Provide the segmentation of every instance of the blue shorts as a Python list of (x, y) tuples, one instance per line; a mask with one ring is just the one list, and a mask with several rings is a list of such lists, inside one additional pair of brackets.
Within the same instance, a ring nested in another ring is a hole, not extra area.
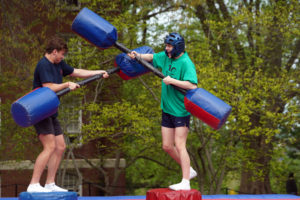
[(177, 117), (170, 114), (166, 113), (162, 111), (162, 121), (161, 126), (169, 128), (184, 127), (188, 127), (189, 129), (190, 119), (190, 115), (183, 117)]

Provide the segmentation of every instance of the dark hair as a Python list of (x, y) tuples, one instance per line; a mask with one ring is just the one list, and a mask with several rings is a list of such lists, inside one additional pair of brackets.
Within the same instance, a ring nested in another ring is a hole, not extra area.
[(57, 49), (56, 50), (58, 51), (63, 50), (65, 50), (66, 53), (68, 50), (68, 48), (66, 42), (61, 38), (57, 36), (53, 36), (55, 37), (51, 37), (48, 41), (45, 51), (49, 54), (53, 52), (53, 50)]

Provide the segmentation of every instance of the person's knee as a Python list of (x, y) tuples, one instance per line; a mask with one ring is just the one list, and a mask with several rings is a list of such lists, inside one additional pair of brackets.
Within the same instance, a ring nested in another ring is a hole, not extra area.
[(167, 145), (163, 144), (162, 147), (165, 152), (172, 152), (174, 150), (174, 146), (170, 145)]
[(175, 143), (176, 150), (180, 153), (181, 152), (186, 151), (186, 145), (183, 143)]
[(44, 151), (45, 151), (51, 154), (55, 151), (56, 147), (55, 143), (50, 143), (45, 146), (44, 147)]
[(186, 151), (186, 140), (184, 138), (180, 137), (176, 138), (175, 139), (175, 146), (177, 151), (179, 152)]
[(66, 148), (66, 144), (64, 143), (62, 143), (56, 146), (56, 151), (60, 152), (60, 153), (64, 152)]

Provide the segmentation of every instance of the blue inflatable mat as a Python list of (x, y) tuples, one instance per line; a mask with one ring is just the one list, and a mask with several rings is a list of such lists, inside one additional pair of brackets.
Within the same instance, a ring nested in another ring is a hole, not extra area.
[(259, 195), (202, 195), (202, 199), (206, 199), (225, 200), (231, 200), (235, 199), (244, 200), (276, 200), (274, 199), (281, 200), (296, 200), (294, 199), (300, 200), (300, 196), (293, 195), (277, 194), (261, 194)]
[(146, 196), (114, 196), (98, 197), (94, 196), (96, 197), (79, 197), (78, 200), (146, 200)]
[(77, 200), (78, 198), (78, 196), (76, 192), (49, 192), (37, 193), (22, 192), (19, 196), (19, 200)]
[[(210, 199), (211, 200), (237, 200), (235, 199), (242, 200), (300, 200), (300, 196), (283, 194), (264, 194), (262, 195), (202, 195), (202, 200)], [(146, 200), (146, 196), (113, 196), (111, 197), (79, 197), (78, 200)]]
[[(205, 199), (214, 200), (237, 200), (235, 199), (244, 200), (300, 200), (300, 196), (283, 194), (266, 194), (262, 195), (202, 195), (202, 200), (207, 200)], [(78, 197), (78, 200), (146, 200), (146, 196), (109, 196), (103, 197), (104, 196), (99, 197), (93, 196), (95, 197)], [(0, 198), (0, 200), (18, 200), (18, 198), (14, 197), (9, 198), (7, 197), (5, 198)], [(70, 193), (74, 193), (72, 192), (67, 192)], [(76, 198), (77, 200), (77, 195)]]

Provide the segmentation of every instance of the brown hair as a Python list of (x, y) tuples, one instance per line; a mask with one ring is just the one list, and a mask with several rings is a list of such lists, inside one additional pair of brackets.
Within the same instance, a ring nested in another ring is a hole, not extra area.
[(52, 53), (52, 51), (56, 49), (57, 51), (64, 50), (65, 50), (66, 53), (68, 50), (68, 48), (66, 42), (61, 38), (57, 36), (54, 36), (49, 39), (45, 50), (48, 54)]

